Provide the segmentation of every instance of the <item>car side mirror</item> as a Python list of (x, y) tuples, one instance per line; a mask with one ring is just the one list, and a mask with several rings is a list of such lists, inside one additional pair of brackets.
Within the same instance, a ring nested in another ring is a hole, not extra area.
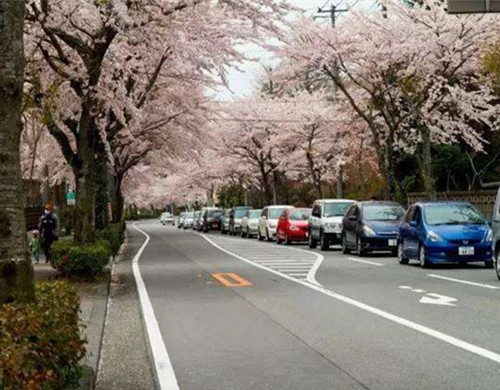
[(410, 221), (410, 223), (409, 223), (411, 227), (417, 227), (418, 225), (417, 221)]

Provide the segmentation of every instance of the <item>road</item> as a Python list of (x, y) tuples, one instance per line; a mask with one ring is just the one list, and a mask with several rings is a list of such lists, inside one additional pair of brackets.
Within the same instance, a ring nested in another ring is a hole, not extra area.
[(152, 341), (155, 346), (164, 343), (180, 390), (307, 389), (476, 389), (500, 389), (500, 338), (496, 337), (500, 322), (500, 285), (493, 270), (487, 270), (481, 265), (451, 266), (423, 269), (416, 265), (400, 266), (395, 258), (378, 255), (360, 258), (355, 255), (344, 256), (337, 248), (323, 253), (300, 244), (290, 247), (215, 234), (204, 235), (163, 226), (156, 221), (139, 223), (130, 229), (134, 243), (149, 240), (138, 260), (139, 268), (161, 337)]

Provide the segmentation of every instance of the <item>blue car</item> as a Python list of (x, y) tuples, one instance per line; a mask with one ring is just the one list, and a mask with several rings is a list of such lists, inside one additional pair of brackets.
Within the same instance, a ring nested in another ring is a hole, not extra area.
[(423, 268), (436, 263), (453, 263), (484, 262), (487, 268), (493, 268), (492, 243), (492, 232), (487, 221), (481, 213), (471, 204), (462, 202), (430, 202), (414, 204), (409, 208), (399, 229), (398, 248), (398, 259), (401, 264), (408, 264), (409, 260), (418, 260)]
[(358, 256), (363, 256), (369, 252), (380, 251), (389, 251), (395, 256), (397, 252), (397, 242), (399, 225), (404, 214), (404, 210), (398, 203), (381, 201), (368, 201), (353, 204), (348, 210), (342, 221), (342, 231), (341, 235), (342, 249), (344, 254), (348, 254), (353, 250), (357, 252)]

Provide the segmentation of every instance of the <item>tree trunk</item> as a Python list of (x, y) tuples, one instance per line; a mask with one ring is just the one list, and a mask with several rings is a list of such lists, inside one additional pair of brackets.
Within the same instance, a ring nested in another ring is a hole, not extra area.
[(315, 165), (314, 160), (310, 152), (311, 151), (307, 151), (306, 156), (308, 162), (308, 166), (314, 185), (318, 199), (323, 199), (323, 191), (321, 185), (321, 178), (317, 173), (315, 169)]
[(80, 120), (77, 142), (77, 152), (80, 163), (73, 169), (75, 174), (76, 184), (75, 226), (74, 231), (74, 238), (77, 243), (92, 243), (95, 239), (95, 227), (94, 223), (95, 219), (96, 171), (96, 160), (95, 153), (97, 137), (97, 131), (91, 112), (92, 103), (82, 105), (83, 109)]
[(9, 302), (14, 300), (29, 301), (34, 299), (33, 270), (27, 246), (27, 239), (20, 165), (20, 153), (19, 148), (22, 125), (21, 119), (24, 72), (23, 33), (25, 4), (24, 0), (12, 0), (8, 1), (0, 1), (0, 139), (0, 303)]
[(105, 229), (109, 224), (108, 201), (109, 201), (108, 190), (109, 181), (108, 180), (108, 168), (105, 147), (102, 141), (99, 141), (97, 147), (96, 172), (96, 194), (95, 217), (95, 225), (96, 229)]
[(123, 218), (124, 206), (124, 198), (122, 192), (122, 184), (123, 178), (119, 175), (115, 175), (117, 176), (113, 176), (113, 183), (112, 206), (112, 222), (115, 223), (121, 222)]
[(421, 168), (421, 175), (425, 193), (429, 200), (435, 200), (436, 197), (435, 182), (433, 175), (432, 165), (431, 144), (431, 136), (430, 129), (426, 126), (421, 127), (422, 143), (422, 150), (420, 162)]

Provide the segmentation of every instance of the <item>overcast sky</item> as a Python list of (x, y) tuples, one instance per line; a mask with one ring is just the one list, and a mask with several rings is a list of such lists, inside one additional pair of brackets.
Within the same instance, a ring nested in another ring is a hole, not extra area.
[[(242, 67), (242, 72), (232, 69), (230, 70), (228, 79), (231, 91), (224, 89), (217, 93), (217, 98), (223, 100), (231, 100), (250, 95), (252, 92), (253, 88), (259, 77), (263, 72), (263, 66), (268, 65), (272, 63), (272, 54), (258, 47), (250, 46), (245, 46), (245, 52), (253, 57), (258, 58), (260, 62), (247, 62)], [(288, 2), (294, 6), (302, 8), (312, 15), (316, 14), (318, 7), (322, 7), (326, 10), (330, 9), (332, 2), (339, 9), (344, 9), (353, 6), (357, 8), (366, 7), (372, 7), (374, 4), (374, 0), (288, 0)], [(342, 14), (338, 14), (339, 21), (341, 22)]]

